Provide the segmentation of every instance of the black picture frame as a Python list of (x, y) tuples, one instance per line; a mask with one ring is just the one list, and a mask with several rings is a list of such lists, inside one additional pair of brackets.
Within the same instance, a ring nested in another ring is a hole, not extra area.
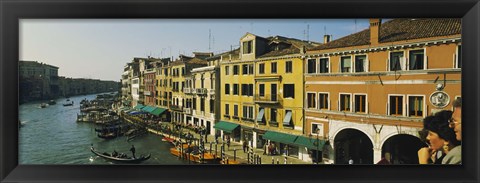
[[(479, 63), (479, 27), (480, 5), (478, 0), (393, 0), (389, 1), (377, 0), (347, 0), (325, 1), (303, 0), (299, 1), (261, 0), (257, 1), (251, 0), (238, 1), (232, 0), (203, 0), (199, 1), (185, 0), (173, 1), (169, 0), (159, 1), (144, 0), (139, 2), (131, 0), (124, 1), (64, 0), (41, 0), (37, 1), (25, 0), (0, 0), (0, 47), (0, 79), (0, 182), (191, 182), (208, 182), (215, 181), (244, 182), (248, 181), (263, 182), (398, 182), (479, 182), (479, 139), (480, 129), (478, 125), (479, 117), (478, 103)], [(84, 18), (88, 19), (101, 18), (121, 19), (126, 18), (272, 18), (370, 18), (373, 17), (391, 18), (410, 17), (423, 17), (428, 18), (443, 17), (462, 18), (462, 51), (464, 60), (462, 68), (462, 91), (464, 118), (463, 166), (418, 166), (414, 165), (396, 166), (363, 166), (328, 165), (320, 166), (309, 165), (253, 166), (233, 166), (199, 165), (185, 167), (181, 165), (156, 165), (152, 166), (130, 165), (121, 166), (101, 165), (18, 165), (18, 71), (19, 49), (19, 19), (26, 18), (38, 19), (43, 18)]]

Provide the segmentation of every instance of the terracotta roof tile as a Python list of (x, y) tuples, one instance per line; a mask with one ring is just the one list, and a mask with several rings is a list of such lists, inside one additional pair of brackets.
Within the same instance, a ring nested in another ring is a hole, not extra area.
[[(381, 24), (380, 31), (380, 36), (379, 43), (385, 43), (406, 40), (434, 37), (453, 35), (460, 34), (461, 32), (461, 19), (447, 18), (416, 19), (406, 19), (394, 19)], [(316, 50), (336, 48), (366, 45), (370, 44), (370, 29), (365, 29), (365, 30), (346, 36), (308, 50)]]

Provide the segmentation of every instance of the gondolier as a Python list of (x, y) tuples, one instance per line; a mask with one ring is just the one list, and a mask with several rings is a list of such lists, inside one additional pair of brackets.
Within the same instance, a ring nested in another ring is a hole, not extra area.
[(131, 146), (130, 150), (132, 153), (133, 158), (136, 159), (135, 154), (135, 148), (133, 144), (132, 147)]

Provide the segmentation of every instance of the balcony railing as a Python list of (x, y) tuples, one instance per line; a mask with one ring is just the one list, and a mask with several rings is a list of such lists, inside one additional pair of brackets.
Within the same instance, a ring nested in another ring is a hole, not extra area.
[(240, 118), (242, 119), (242, 121), (250, 122), (254, 122), (254, 119), (245, 117)]
[(207, 89), (205, 88), (196, 88), (196, 94), (199, 95), (206, 95), (207, 93)]
[(262, 96), (258, 95), (260, 94), (255, 94), (257, 95), (254, 95), (254, 102), (259, 103), (265, 103), (272, 104), (276, 104), (281, 102), (281, 96), (279, 94), (275, 95), (266, 94)]
[(215, 89), (209, 89), (209, 94), (211, 95), (215, 95)]
[(192, 112), (191, 108), (183, 108), (184, 113), (187, 114), (191, 115), (192, 113)]
[(144, 91), (144, 95), (146, 96), (150, 96), (154, 93), (149, 91), (148, 91)]
[(179, 111), (183, 111), (183, 106), (171, 105), (170, 106), (171, 111), (172, 110)]
[(191, 88), (183, 88), (183, 93), (187, 94), (191, 94)]
[(278, 124), (279, 125), (277, 121), (269, 121), (269, 125), (272, 126), (277, 126), (278, 128)]
[(230, 115), (228, 114), (224, 114), (223, 117), (226, 118), (230, 119)]

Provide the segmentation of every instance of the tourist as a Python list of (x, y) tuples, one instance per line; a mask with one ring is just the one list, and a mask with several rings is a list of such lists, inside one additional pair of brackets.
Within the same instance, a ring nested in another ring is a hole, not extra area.
[(445, 110), (436, 113), (435, 115), (426, 117), (424, 120), (424, 129), (429, 131), (426, 139), (428, 141), (429, 147), (421, 148), (418, 152), (419, 164), (440, 164), (447, 153), (456, 146), (459, 145), (459, 141), (455, 137), (455, 133), (453, 129), (449, 128), (449, 121), (452, 116), (452, 112)]
[[(461, 123), (461, 111), (462, 103), (461, 98), (457, 98), (453, 103), (453, 110), (454, 110), (451, 118), (449, 121), (449, 127), (453, 129), (455, 133), (455, 139), (461, 142), (462, 141), (462, 137), (461, 128), (462, 128)], [(462, 148), (461, 144), (460, 144), (449, 151), (447, 155), (443, 158), (442, 164), (460, 164), (462, 163), (461, 156), (461, 148)]]
[(390, 165), (391, 163), (390, 157), (390, 153), (388, 152), (386, 152), (380, 161), (375, 164), (380, 165)]
[(348, 164), (353, 164), (354, 162), (354, 161), (350, 156), (349, 162), (348, 160)]

